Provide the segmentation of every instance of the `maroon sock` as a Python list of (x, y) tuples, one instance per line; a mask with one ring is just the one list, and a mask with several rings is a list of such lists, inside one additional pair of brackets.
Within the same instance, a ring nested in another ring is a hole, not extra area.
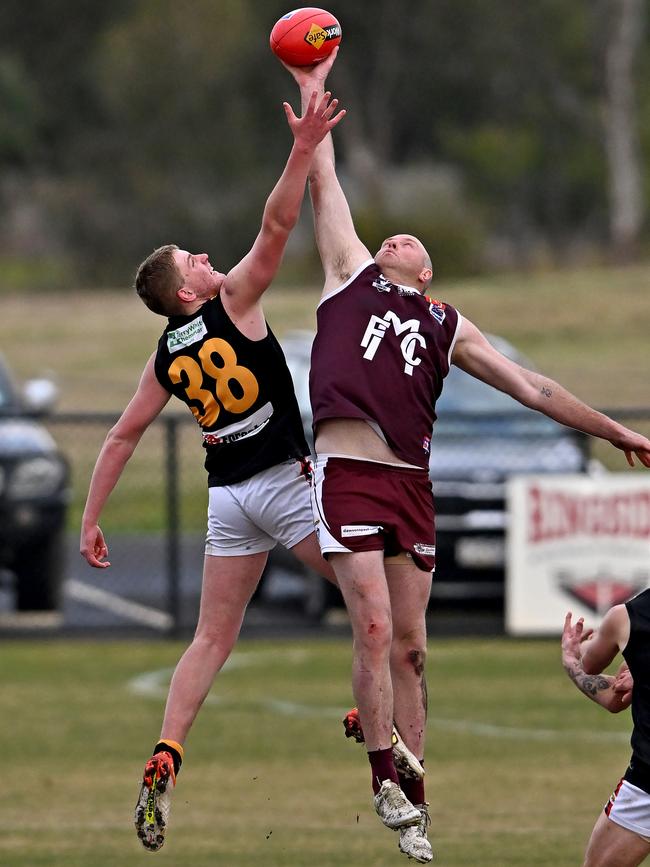
[(404, 776), (399, 773), (399, 785), (410, 802), (414, 805), (421, 805), (426, 802), (425, 797), (424, 780)]
[(399, 778), (393, 762), (392, 751), (392, 747), (368, 752), (368, 757), (372, 771), (372, 782), (373, 792), (375, 795), (379, 792), (382, 782), (386, 780), (391, 780), (399, 785)]

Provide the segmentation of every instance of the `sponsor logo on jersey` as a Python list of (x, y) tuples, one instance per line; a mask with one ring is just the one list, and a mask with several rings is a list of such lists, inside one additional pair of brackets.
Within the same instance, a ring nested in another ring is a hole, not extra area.
[(394, 289), (394, 284), (386, 278), (381, 273), (372, 283), (373, 288), (377, 289), (378, 291), (386, 293), (390, 292), (393, 287)]
[(266, 404), (250, 416), (216, 431), (207, 431), (203, 433), (203, 444), (212, 446), (236, 442), (256, 435), (268, 424), (273, 413), (273, 405), (268, 401)]
[(436, 546), (426, 543), (418, 542), (413, 545), (415, 552), (424, 556), (435, 556), (436, 550)]
[(446, 306), (443, 302), (433, 299), (427, 296), (425, 296), (429, 304), (428, 311), (436, 320), (441, 326), (446, 318), (446, 311), (445, 313)]
[(341, 535), (343, 538), (350, 537), (364, 536), (378, 534), (383, 528), (378, 525), (341, 525)]
[(428, 436), (424, 436), (422, 444), (423, 449), (427, 455), (430, 453), (431, 442), (431, 438)]
[(407, 375), (412, 376), (414, 368), (421, 364), (421, 359), (415, 356), (417, 345), (426, 350), (426, 341), (424, 336), (419, 333), (420, 322), (414, 318), (403, 323), (394, 312), (389, 310), (383, 318), (373, 314), (370, 319), (360, 345), (367, 350), (362, 357), (367, 360), (372, 361), (391, 324), (397, 337), (407, 332), (400, 342), (400, 348), (405, 362), (404, 371)]
[(173, 331), (168, 332), (167, 339), (167, 345), (169, 353), (173, 353), (202, 339), (207, 333), (207, 328), (202, 318), (202, 316)]

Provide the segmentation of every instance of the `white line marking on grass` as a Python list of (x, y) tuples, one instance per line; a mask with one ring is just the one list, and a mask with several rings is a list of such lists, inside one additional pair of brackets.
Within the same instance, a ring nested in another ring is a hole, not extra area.
[[(505, 726), (476, 721), (439, 718), (430, 716), (427, 724), (433, 728), (467, 735), (508, 740), (559, 741), (573, 740), (615, 743), (629, 743), (630, 733), (564, 729), (560, 730)], [(271, 711), (283, 716), (308, 718), (313, 717), (331, 718), (341, 720), (350, 708), (297, 703), (269, 697), (246, 700), (232, 700), (209, 693), (204, 704), (225, 708), (230, 707), (248, 707)], [(126, 687), (134, 694), (149, 698), (166, 699), (173, 668), (164, 668), (141, 674), (129, 681)], [(242, 654), (234, 652), (224, 665), (221, 673), (249, 667), (268, 661), (268, 652), (255, 652)], [(281, 659), (297, 665), (302, 662), (312, 654), (302, 649), (274, 652), (274, 660)]]
[(172, 623), (170, 615), (157, 609), (151, 608), (124, 598), (118, 595), (70, 578), (65, 584), (65, 593), (76, 601), (83, 602), (125, 618), (154, 628), (163, 631), (169, 629)]
[(584, 730), (566, 730), (542, 729), (504, 726), (465, 720), (458, 720), (429, 717), (428, 724), (440, 729), (460, 733), (505, 739), (547, 741), (569, 739), (578, 739), (582, 741), (615, 742), (629, 742), (630, 733), (618, 732), (608, 732)]

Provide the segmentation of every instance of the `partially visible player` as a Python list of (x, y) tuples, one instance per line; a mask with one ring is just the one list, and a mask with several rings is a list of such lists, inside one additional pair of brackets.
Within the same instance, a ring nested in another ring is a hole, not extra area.
[(170, 688), (160, 737), (145, 768), (135, 814), (135, 827), (144, 847), (154, 852), (163, 845), (175, 780), (183, 758), (183, 744), (199, 708), (236, 641), (248, 603), (262, 574), (269, 550), (279, 541), (310, 567), (332, 578), (315, 539), (309, 496), (308, 449), (291, 377), (280, 346), (265, 321), (260, 299), (277, 273), (290, 232), (298, 220), (308, 171), (316, 145), (346, 113), (335, 114), (338, 100), (314, 95), (300, 118), (285, 102), (285, 111), (294, 141), (285, 169), (265, 205), (261, 228), (249, 253), (225, 275), (212, 268), (207, 253), (191, 253), (169, 244), (153, 252), (139, 267), (135, 282), (138, 294), (151, 311), (169, 318), (158, 346), (146, 365), (134, 397), (107, 436), (94, 469), (82, 521), (80, 551), (91, 567), (108, 568), (108, 548), (98, 523), (102, 509), (145, 430), (161, 412), (173, 394), (189, 406), (202, 430), (209, 490), (208, 524), (199, 620), (193, 640), (176, 667)]
[[(632, 756), (628, 767), (595, 824), (585, 854), (584, 867), (637, 867), (650, 853), (650, 588), (626, 603), (609, 609), (597, 631), (585, 630), (582, 617), (573, 626), (571, 611), (566, 615), (562, 637), (562, 663), (571, 680), (582, 693), (612, 713), (619, 712), (632, 704), (633, 729), (631, 738)], [(620, 651), (625, 661), (615, 677), (602, 674)]]

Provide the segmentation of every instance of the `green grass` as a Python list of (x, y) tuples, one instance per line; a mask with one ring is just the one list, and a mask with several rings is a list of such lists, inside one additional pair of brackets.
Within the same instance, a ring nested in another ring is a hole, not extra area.
[[(380, 825), (371, 808), (367, 759), (362, 748), (344, 739), (340, 718), (352, 702), (349, 683), (350, 649), (348, 641), (257, 642), (241, 641), (235, 657), (239, 665), (223, 672), (192, 730), (174, 802), (169, 838), (155, 861), (169, 865), (248, 867), (348, 867), (355, 864), (382, 867), (407, 862), (397, 851), (397, 837)], [(427, 751), (428, 787), (437, 864), (490, 867), (542, 865), (561, 867), (579, 864), (593, 821), (626, 766), (630, 715), (610, 716), (578, 694), (560, 669), (558, 644), (546, 641), (431, 639), (428, 672), (430, 707)], [(151, 857), (141, 849), (130, 824), (141, 768), (158, 734), (168, 674), (183, 649), (178, 643), (121, 642), (106, 644), (63, 642), (10, 642), (3, 644), (3, 784), (0, 795), (0, 859), (12, 867), (88, 867), (132, 867)], [(135, 694), (130, 684), (138, 675), (161, 671), (154, 695)], [(279, 711), (273, 700), (294, 706), (289, 716)]]

